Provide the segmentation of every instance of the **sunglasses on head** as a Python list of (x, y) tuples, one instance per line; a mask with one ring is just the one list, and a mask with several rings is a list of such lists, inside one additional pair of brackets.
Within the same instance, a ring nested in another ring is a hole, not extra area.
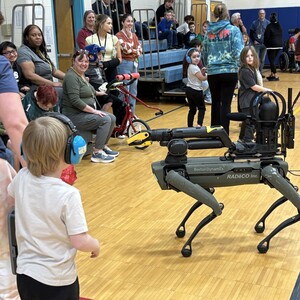
[(77, 58), (75, 57), (79, 56), (79, 59), (83, 59), (81, 58), (85, 55), (89, 56), (87, 55), (89, 55), (89, 51), (84, 49), (77, 49), (79, 50), (75, 50), (73, 57), (73, 58)]

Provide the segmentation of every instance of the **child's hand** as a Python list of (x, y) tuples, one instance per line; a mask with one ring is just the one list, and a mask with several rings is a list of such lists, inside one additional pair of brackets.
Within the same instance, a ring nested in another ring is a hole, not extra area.
[(89, 257), (94, 258), (95, 258), (99, 256), (100, 249), (97, 251), (95, 251), (91, 252), (91, 256)]
[(100, 245), (98, 241), (97, 242), (97, 248), (93, 251), (91, 252), (91, 256), (89, 257), (94, 258), (99, 256), (100, 249)]

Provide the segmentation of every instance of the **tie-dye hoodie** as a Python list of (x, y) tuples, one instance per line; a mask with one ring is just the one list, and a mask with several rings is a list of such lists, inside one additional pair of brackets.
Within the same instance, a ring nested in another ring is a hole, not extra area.
[(207, 69), (207, 74), (211, 75), (227, 73), (237, 73), (239, 68), (239, 59), (241, 51), (244, 46), (243, 40), (241, 32), (238, 27), (234, 26), (230, 24), (229, 20), (221, 20), (217, 22), (210, 22), (209, 24), (207, 33), (204, 38), (203, 43), (203, 55), (204, 63)]

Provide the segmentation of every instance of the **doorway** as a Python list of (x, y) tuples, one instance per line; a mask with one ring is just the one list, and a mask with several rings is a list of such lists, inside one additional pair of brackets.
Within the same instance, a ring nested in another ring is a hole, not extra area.
[(66, 72), (70, 68), (71, 64), (71, 59), (75, 48), (74, 39), (73, 19), (72, 10), (72, 4), (71, 6), (72, 1), (68, 0), (54, 0), (55, 21), (56, 27), (57, 49), (58, 63), (58, 67), (61, 71)]

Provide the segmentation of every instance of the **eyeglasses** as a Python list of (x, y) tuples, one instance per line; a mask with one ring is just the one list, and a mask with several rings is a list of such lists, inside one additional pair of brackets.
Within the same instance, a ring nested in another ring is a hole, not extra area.
[(14, 48), (14, 50), (3, 52), (2, 55), (7, 56), (9, 56), (13, 54), (14, 55), (18, 54), (17, 53), (17, 52)]

